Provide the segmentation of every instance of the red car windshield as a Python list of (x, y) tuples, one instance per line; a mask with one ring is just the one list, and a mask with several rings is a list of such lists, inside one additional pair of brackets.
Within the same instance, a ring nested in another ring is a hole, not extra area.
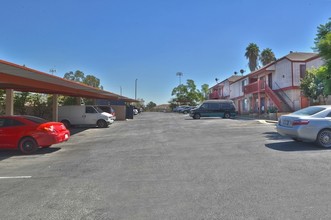
[(48, 121), (44, 119), (38, 117), (30, 116), (23, 116), (24, 118), (37, 124), (41, 124), (49, 122)]

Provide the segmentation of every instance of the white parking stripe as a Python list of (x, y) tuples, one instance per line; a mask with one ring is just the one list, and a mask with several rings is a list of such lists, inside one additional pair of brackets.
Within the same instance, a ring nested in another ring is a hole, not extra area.
[(33, 177), (31, 176), (9, 176), (5, 177), (0, 177), (0, 179), (25, 179)]

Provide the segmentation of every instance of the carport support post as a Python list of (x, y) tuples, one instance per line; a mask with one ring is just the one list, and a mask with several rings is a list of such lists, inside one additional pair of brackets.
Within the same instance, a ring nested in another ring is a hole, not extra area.
[(6, 106), (5, 111), (6, 115), (13, 115), (14, 113), (14, 90), (12, 89), (6, 89)]
[(52, 120), (54, 121), (58, 121), (58, 94), (53, 94), (52, 99)]

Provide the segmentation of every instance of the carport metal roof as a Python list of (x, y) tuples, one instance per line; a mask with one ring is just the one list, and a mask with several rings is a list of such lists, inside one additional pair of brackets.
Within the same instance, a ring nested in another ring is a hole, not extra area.
[(121, 100), (127, 102), (138, 102), (137, 100), (128, 98), (117, 94), (106, 91), (86, 85), (81, 83), (68, 80), (49, 74), (42, 72), (29, 68), (12, 63), (6, 61), (0, 60), (0, 89), (13, 89), (17, 91), (35, 92), (39, 93), (54, 94), (69, 95), (67, 96), (81, 97), (101, 99), (114, 100)]

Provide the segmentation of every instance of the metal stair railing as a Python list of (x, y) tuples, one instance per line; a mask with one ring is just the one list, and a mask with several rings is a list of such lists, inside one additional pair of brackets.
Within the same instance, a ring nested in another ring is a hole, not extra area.
[(277, 86), (276, 87), (277, 92), (273, 91), (277, 94), (278, 94), (279, 98), (281, 98), (285, 105), (287, 105), (287, 106), (292, 112), (294, 109), (294, 103), (284, 91), (276, 82), (273, 83)]
[(271, 99), (277, 107), (280, 112), (283, 111), (282, 102), (275, 92), (264, 82), (264, 89), (266, 93)]

